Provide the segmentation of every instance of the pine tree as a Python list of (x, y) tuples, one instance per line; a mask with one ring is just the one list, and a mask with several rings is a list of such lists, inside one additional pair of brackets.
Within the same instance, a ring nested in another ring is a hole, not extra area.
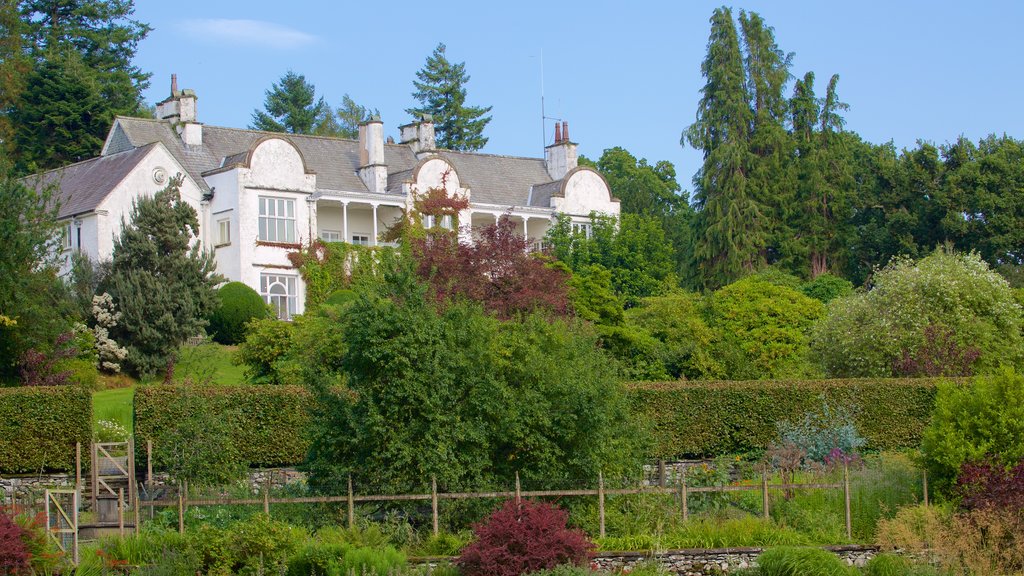
[(0, 5), (0, 154), (10, 156), (15, 131), (9, 115), (20, 101), (32, 64), (25, 52), (25, 44), (23, 34), (25, 27), (15, 3), (6, 1)]
[(344, 138), (353, 139), (358, 138), (358, 128), (360, 124), (367, 121), (373, 116), (380, 116), (378, 109), (371, 110), (358, 104), (347, 94), (344, 94), (341, 106), (336, 111), (336, 115), (339, 121), (339, 128), (337, 136)]
[(681, 141), (703, 151), (704, 163), (694, 178), (696, 207), (699, 211), (696, 218), (694, 246), (694, 259), (703, 284), (708, 287), (721, 286), (755, 270), (763, 263), (766, 241), (764, 208), (756, 201), (747, 184), (755, 159), (751, 151), (751, 136), (754, 120), (737, 31), (729, 9), (724, 7), (715, 10), (712, 19), (707, 55), (700, 69), (706, 80), (698, 110), (696, 122), (687, 129)]
[(437, 147), (445, 149), (474, 151), (483, 148), (489, 140), (481, 134), (492, 117), (486, 115), (493, 107), (474, 107), (465, 105), (466, 95), (466, 85), (471, 78), (465, 73), (465, 63), (452, 64), (446, 57), (446, 46), (442, 43), (437, 46), (423, 68), (415, 74), (419, 81), (414, 81), (415, 91), (412, 96), (421, 103), (421, 107), (408, 109), (407, 112), (418, 117), (425, 114), (432, 115), (435, 126)]
[(290, 70), (266, 92), (264, 110), (253, 111), (251, 129), (297, 134), (313, 134), (315, 129), (330, 112), (330, 108), (322, 98), (317, 99), (315, 95), (315, 87), (305, 79), (304, 75), (299, 75)]
[(214, 286), (222, 280), (214, 271), (215, 266), (212, 254), (205, 251), (193, 240), (199, 229), (196, 210), (180, 199), (179, 188), (182, 180), (173, 178), (166, 188), (152, 197), (140, 197), (134, 204), (129, 222), (124, 222), (121, 235), (115, 242), (110, 274), (105, 290), (112, 295), (123, 316), (111, 335), (128, 349), (127, 367), (136, 375), (151, 374), (164, 367), (185, 340), (200, 333), (217, 302)]
[[(132, 64), (138, 43), (148, 35), (150, 27), (131, 18), (134, 8), (132, 0), (21, 0), (18, 5), (24, 48), (34, 68), (24, 77), (24, 90), (14, 99), (9, 98), (5, 87), (2, 105), (7, 106), (14, 144), (12, 155), (20, 172), (55, 167), (67, 162), (97, 155), (114, 115), (147, 116), (141, 93), (148, 85), (150, 75)], [(21, 111), (24, 106), (32, 110)]]

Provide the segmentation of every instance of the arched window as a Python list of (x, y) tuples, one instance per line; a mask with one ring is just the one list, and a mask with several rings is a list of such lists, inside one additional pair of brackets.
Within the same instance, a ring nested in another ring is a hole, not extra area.
[(262, 274), (261, 279), (261, 294), (266, 302), (274, 307), (278, 318), (284, 320), (290, 320), (296, 311), (296, 278), (292, 276), (268, 274)]

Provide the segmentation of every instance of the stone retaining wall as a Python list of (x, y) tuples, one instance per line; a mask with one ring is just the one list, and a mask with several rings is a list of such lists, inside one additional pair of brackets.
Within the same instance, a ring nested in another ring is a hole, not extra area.
[[(640, 552), (612, 552), (600, 553), (592, 559), (592, 565), (603, 570), (614, 570), (631, 569), (644, 562), (656, 562), (673, 574), (681, 576), (704, 576), (728, 574), (756, 565), (756, 561), (764, 549), (760, 548), (725, 548), (721, 549), (700, 549), (672, 550), (658, 553)], [(862, 567), (879, 551), (876, 547), (866, 546), (836, 546), (823, 548), (834, 553), (844, 560), (848, 565)]]

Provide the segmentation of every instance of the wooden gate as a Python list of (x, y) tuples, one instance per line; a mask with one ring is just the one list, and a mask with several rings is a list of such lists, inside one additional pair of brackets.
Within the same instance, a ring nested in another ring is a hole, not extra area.
[(78, 547), (78, 520), (79, 494), (78, 490), (49, 490), (45, 490), (45, 511), (47, 532), (50, 537), (64, 554), (70, 554), (73, 563), (77, 565), (79, 561)]
[(92, 498), (93, 510), (97, 511), (97, 500), (103, 498), (117, 499), (119, 494), (119, 488), (123, 488), (128, 500), (125, 505), (134, 506), (135, 467), (134, 462), (134, 443), (132, 439), (127, 442), (93, 443), (92, 448), (92, 464), (91, 468), (92, 482)]

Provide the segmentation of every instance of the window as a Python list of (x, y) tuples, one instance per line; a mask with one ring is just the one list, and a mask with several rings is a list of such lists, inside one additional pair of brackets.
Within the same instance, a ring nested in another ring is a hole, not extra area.
[(260, 292), (266, 302), (274, 307), (278, 318), (284, 320), (290, 320), (296, 312), (296, 278), (292, 276), (269, 274), (262, 274), (260, 281)]
[(443, 215), (441, 219), (441, 227), (449, 230), (453, 229), (453, 222), (454, 220), (452, 215)]
[(429, 229), (434, 227), (434, 215), (422, 215), (421, 219), (423, 228), (425, 229)]
[(70, 223), (68, 223), (63, 226), (62, 231), (62, 236), (61, 241), (63, 250), (70, 250), (72, 246), (72, 228)]
[(573, 234), (579, 234), (583, 235), (587, 238), (591, 238), (592, 228), (592, 224), (588, 223), (572, 222), (571, 227)]
[(352, 244), (367, 246), (369, 245), (369, 235), (355, 234), (352, 237)]
[(230, 244), (231, 239), (230, 228), (230, 219), (218, 220), (218, 235), (217, 246), (227, 245)]
[(273, 198), (260, 196), (259, 201), (259, 234), (258, 239), (262, 241), (294, 244), (296, 240), (295, 229), (295, 201), (291, 199)]
[(320, 237), (322, 241), (329, 242), (341, 242), (342, 240), (341, 232), (332, 230), (322, 230), (320, 233)]

